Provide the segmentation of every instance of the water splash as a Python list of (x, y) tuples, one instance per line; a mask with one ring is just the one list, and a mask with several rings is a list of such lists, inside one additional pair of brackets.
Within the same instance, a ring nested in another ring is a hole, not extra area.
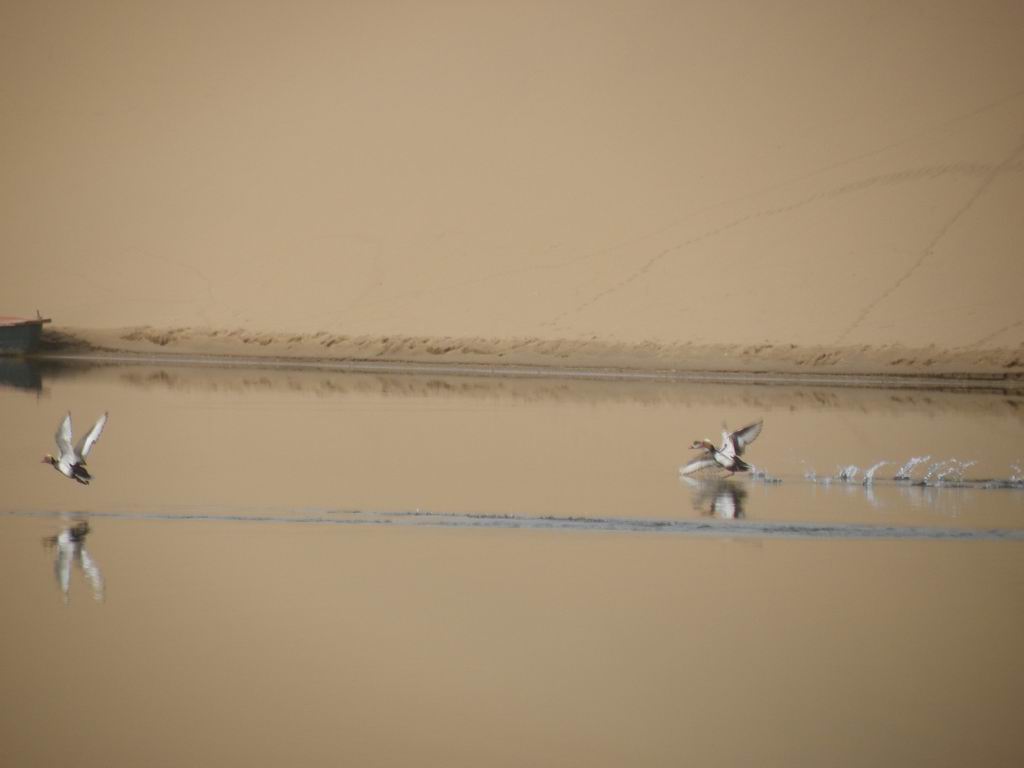
[(813, 467), (809, 467), (805, 461), (801, 460), (801, 464), (805, 466), (804, 479), (814, 484), (826, 485), (830, 485), (832, 481), (832, 477), (828, 476), (818, 477)]
[(920, 482), (924, 485), (930, 485), (932, 482), (932, 477), (938, 472), (944, 468), (949, 464), (949, 460), (944, 460), (933, 463), (929, 466), (924, 476)]
[(779, 484), (782, 482), (781, 478), (772, 475), (765, 469), (751, 465), (751, 478), (752, 480), (766, 484)]
[(960, 485), (964, 483), (966, 470), (978, 463), (975, 461), (960, 461), (956, 459), (951, 459), (946, 467), (940, 472), (936, 478), (936, 484), (949, 485)]
[(873, 465), (865, 472), (865, 476), (862, 482), (864, 486), (871, 486), (874, 482), (874, 475), (878, 469), (890, 463), (887, 461), (880, 461)]
[(903, 482), (910, 481), (913, 470), (917, 465), (929, 461), (932, 456), (929, 455), (921, 457), (911, 457), (904, 465), (900, 467), (895, 476), (894, 480)]
[[(976, 465), (977, 461), (951, 458), (930, 462), (932, 456), (911, 457), (897, 471), (892, 480), (898, 483), (924, 489), (941, 488), (971, 488), (1024, 490), (1024, 462), (1010, 464), (1012, 474), (1006, 478), (979, 479), (967, 477), (968, 470)], [(868, 490), (884, 482), (878, 475), (880, 469), (893, 462), (882, 460), (874, 463), (864, 469), (855, 464), (837, 465), (835, 474), (819, 476), (814, 468), (805, 460), (800, 460), (803, 470), (803, 480), (816, 485), (828, 486), (834, 483), (843, 484), (850, 490), (858, 484)], [(776, 478), (755, 469), (753, 478), (769, 482), (780, 482)], [(912, 476), (917, 465), (925, 465), (925, 472), (916, 479)]]
[(1006, 479), (991, 479), (984, 482), (981, 487), (992, 489), (1010, 489), (1019, 490), (1024, 489), (1024, 480), (1022, 467), (1018, 464), (1009, 465), (1013, 471), (1011, 475)]
[(955, 458), (934, 462), (928, 468), (924, 476), (917, 484), (927, 486), (939, 486), (962, 485), (967, 482), (965, 476), (966, 470), (975, 465), (977, 461), (962, 461)]
[(836, 468), (838, 471), (835, 479), (841, 482), (854, 482), (856, 476), (861, 469), (857, 466), (852, 464), (845, 467), (840, 466)]

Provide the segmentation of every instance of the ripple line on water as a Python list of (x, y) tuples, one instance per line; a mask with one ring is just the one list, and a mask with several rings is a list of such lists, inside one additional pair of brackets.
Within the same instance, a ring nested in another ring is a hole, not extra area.
[(415, 510), (388, 512), (367, 512), (355, 510), (327, 510), (299, 515), (280, 513), (209, 513), (167, 510), (152, 512), (109, 512), (72, 513), (53, 511), (7, 511), (4, 515), (21, 517), (88, 518), (147, 521), (265, 523), (311, 525), (380, 525), (414, 527), (547, 530), (560, 531), (597, 531), (627, 533), (652, 533), (735, 538), (864, 539), (975, 540), (1024, 541), (1024, 529), (970, 529), (941, 527), (730, 520), (726, 521), (642, 519), (607, 517), (574, 517), (455, 513)]

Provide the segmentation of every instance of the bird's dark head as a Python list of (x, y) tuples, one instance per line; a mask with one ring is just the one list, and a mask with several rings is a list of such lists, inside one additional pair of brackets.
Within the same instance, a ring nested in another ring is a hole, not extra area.
[(50, 464), (56, 466), (58, 462), (54, 456), (47, 454), (41, 459), (41, 463), (45, 463)]

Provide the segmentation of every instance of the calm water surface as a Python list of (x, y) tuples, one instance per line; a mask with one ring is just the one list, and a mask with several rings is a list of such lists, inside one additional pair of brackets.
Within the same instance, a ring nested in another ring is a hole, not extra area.
[[(1024, 491), (1017, 486), (1024, 455), (1024, 402), (1014, 395), (696, 384), (491, 379), (161, 366), (22, 367), (0, 366), (0, 604), (3, 608), (0, 765), (340, 765), (713, 765), (1020, 764), (1024, 757), (1019, 725), (1024, 675)], [(747, 455), (766, 475), (692, 484), (677, 476), (692, 440), (763, 417), (766, 427)], [(89, 462), (95, 483), (79, 487), (39, 462), (63, 413), (71, 409), (78, 434), (106, 409), (111, 419)], [(892, 478), (912, 458), (926, 456), (906, 483)], [(869, 486), (862, 483), (866, 470), (884, 460)]]

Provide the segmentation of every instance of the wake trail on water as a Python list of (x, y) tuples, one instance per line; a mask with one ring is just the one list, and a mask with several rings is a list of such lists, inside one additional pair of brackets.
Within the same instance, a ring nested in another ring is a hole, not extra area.
[[(323, 510), (290, 515), (287, 511), (248, 514), (241, 512), (207, 513), (167, 510), (158, 512), (92, 512), (80, 516), (95, 519), (157, 521), (187, 523), (218, 522), (265, 524), (344, 526), (392, 526), (446, 528), (517, 529), (564, 531), (595, 531), (689, 535), (693, 536), (814, 539), (911, 539), (1024, 541), (1024, 529), (967, 529), (942, 527), (796, 522), (637, 519), (612, 517), (575, 517), (451, 513), (417, 510), (382, 513), (347, 510)], [(52, 511), (15, 512), (2, 513), (7, 516), (67, 518), (67, 513)]]

